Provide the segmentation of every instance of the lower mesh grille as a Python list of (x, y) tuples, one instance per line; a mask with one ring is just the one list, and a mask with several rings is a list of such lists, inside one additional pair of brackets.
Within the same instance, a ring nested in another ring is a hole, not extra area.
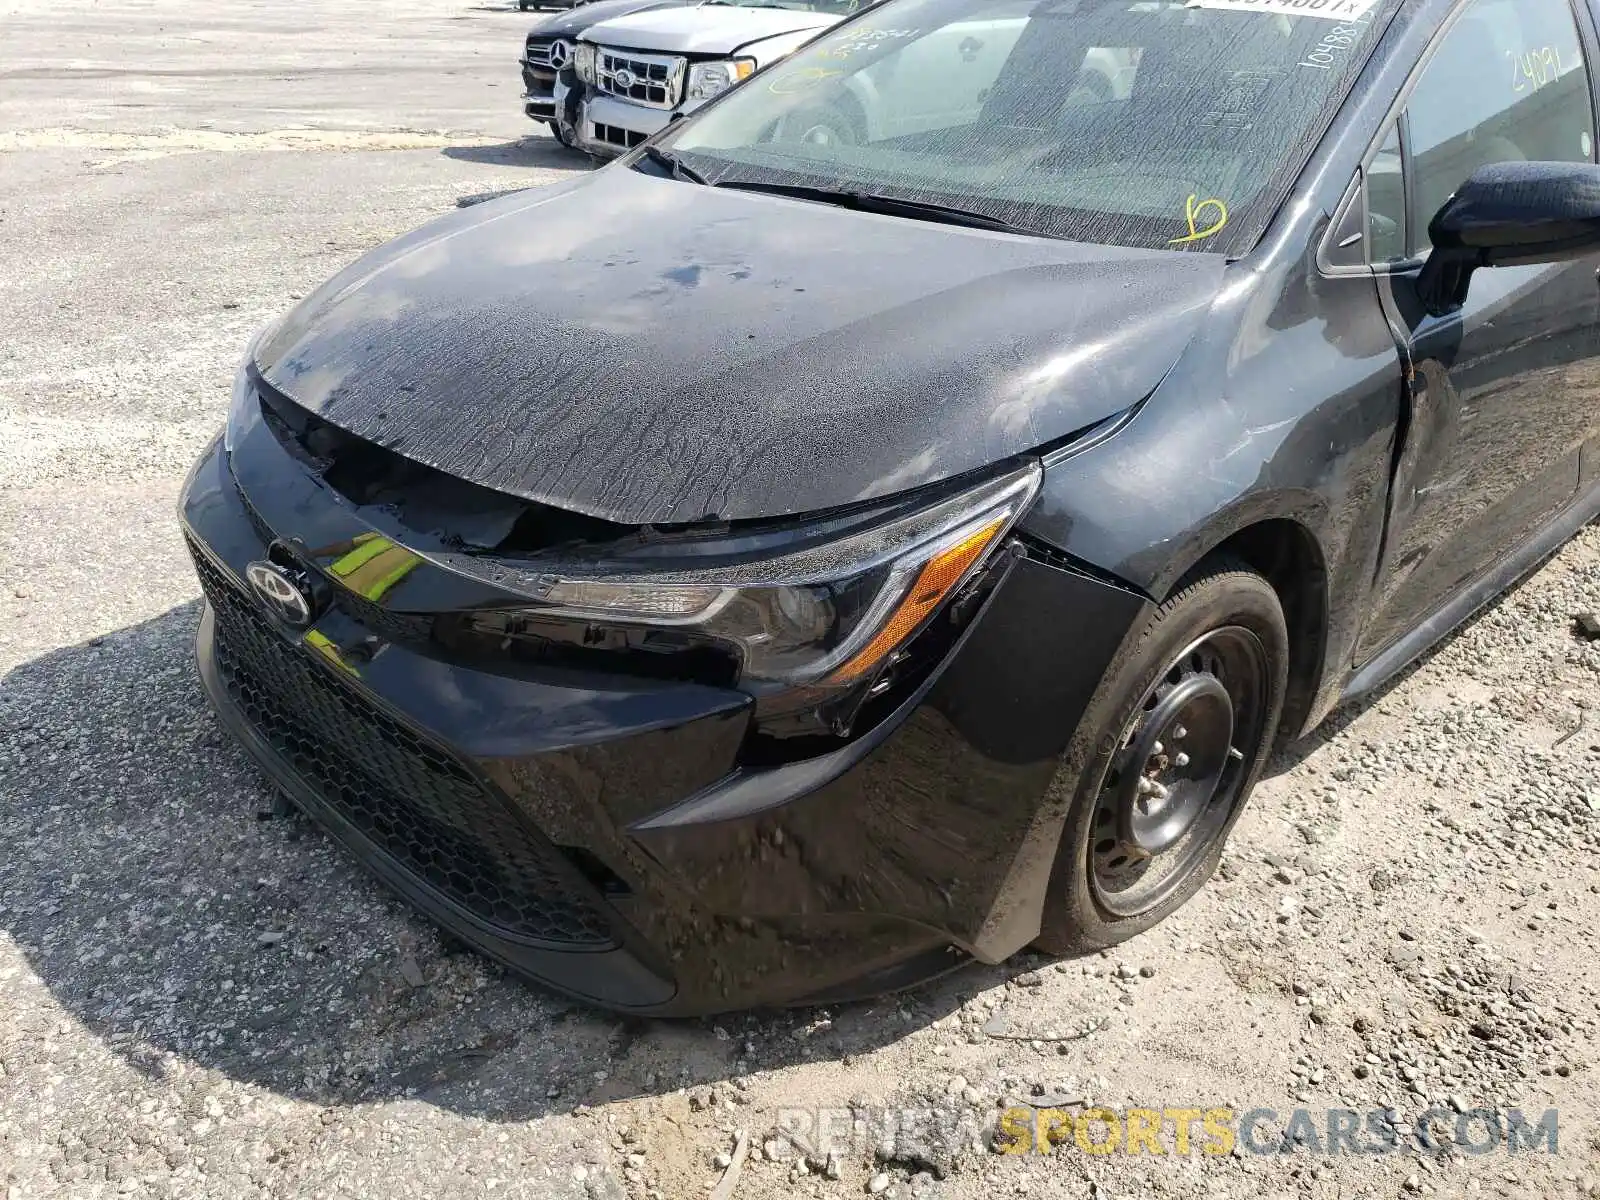
[(215, 615), (215, 654), (219, 677), (244, 720), (319, 797), (410, 873), (495, 928), (523, 939), (598, 948), (614, 944), (605, 916), (585, 898), (570, 892), (555, 868), (556, 851), (516, 818), (505, 800), (480, 782), (454, 755), (387, 716), (308, 653), (286, 643), (252, 601), (202, 551), (191, 545), (201, 582)]

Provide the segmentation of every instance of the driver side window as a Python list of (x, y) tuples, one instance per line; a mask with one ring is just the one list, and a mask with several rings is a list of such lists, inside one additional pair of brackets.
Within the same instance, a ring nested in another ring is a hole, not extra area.
[[(1595, 126), (1589, 76), (1576, 23), (1567, 0), (1472, 0), (1440, 41), (1416, 85), (1402, 119), (1405, 131), (1405, 188), (1395, 186), (1395, 170), (1402, 156), (1394, 133), (1374, 161), (1371, 173), (1374, 186), (1369, 193), (1369, 242), (1374, 263), (1427, 253), (1429, 221), (1462, 183), (1479, 167), (1510, 161), (1594, 162)], [(1410, 192), (1410, 222), (1406, 221), (1404, 195)]]

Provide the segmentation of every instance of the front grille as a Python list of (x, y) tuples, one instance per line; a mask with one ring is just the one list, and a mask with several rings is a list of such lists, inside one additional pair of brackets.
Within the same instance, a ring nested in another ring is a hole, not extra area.
[(308, 651), (286, 642), (249, 596), (199, 549), (191, 544), (202, 586), (215, 615), (215, 651), (218, 674), (238, 712), (289, 768), (325, 802), (410, 874), (484, 921), (515, 938), (600, 949), (614, 944), (605, 916), (582, 896), (569, 891), (558, 870), (555, 849), (518, 819), (504, 798), (484, 784), (450, 751), (389, 717)]
[(592, 140), (624, 149), (631, 149), (644, 141), (647, 135), (641, 132), (601, 123), (593, 123), (594, 136)]
[[(524, 57), (529, 66), (554, 72), (558, 71), (571, 61), (573, 43), (568, 40), (550, 36), (531, 36), (526, 40)], [(557, 42), (562, 43), (559, 55), (552, 52)]]
[(431, 640), (434, 624), (434, 617), (396, 612), (370, 600), (334, 582), (330, 582), (333, 607), (386, 641), (406, 643), (422, 643)]
[(531, 66), (550, 67), (550, 47), (556, 39), (547, 37), (528, 37), (525, 46), (525, 58)]
[(599, 46), (596, 55), (596, 88), (602, 93), (648, 107), (672, 110), (679, 103), (687, 60), (681, 56), (660, 56)]

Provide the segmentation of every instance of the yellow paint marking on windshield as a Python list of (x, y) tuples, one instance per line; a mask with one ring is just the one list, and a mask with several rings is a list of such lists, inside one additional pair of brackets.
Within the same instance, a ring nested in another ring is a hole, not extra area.
[[(1229, 220), (1228, 210), (1224, 202), (1214, 198), (1201, 201), (1198, 194), (1191, 194), (1186, 201), (1186, 218), (1189, 231), (1187, 236), (1171, 240), (1168, 244), (1174, 246), (1188, 244), (1204, 240), (1221, 231)], [(1202, 228), (1201, 222), (1208, 213), (1214, 214), (1214, 222)]]
[(844, 74), (843, 69), (833, 68), (805, 68), (795, 72), (788, 78), (781, 76), (772, 80), (768, 86), (771, 93), (780, 95), (797, 94), (807, 90), (826, 79)]

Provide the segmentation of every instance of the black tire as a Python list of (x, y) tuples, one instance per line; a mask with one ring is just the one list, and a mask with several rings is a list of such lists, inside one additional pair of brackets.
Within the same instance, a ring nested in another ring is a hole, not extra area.
[(1286, 690), (1289, 649), (1285, 619), (1277, 595), (1264, 578), (1237, 562), (1218, 561), (1195, 571), (1154, 613), (1103, 678), (1059, 770), (1054, 787), (1072, 790), (1037, 947), (1053, 955), (1081, 954), (1115, 945), (1159, 923), (1193, 896), (1211, 876), (1272, 748)]
[(559, 121), (551, 121), (547, 123), (554, 138), (563, 146), (569, 149), (576, 149), (576, 143)]

